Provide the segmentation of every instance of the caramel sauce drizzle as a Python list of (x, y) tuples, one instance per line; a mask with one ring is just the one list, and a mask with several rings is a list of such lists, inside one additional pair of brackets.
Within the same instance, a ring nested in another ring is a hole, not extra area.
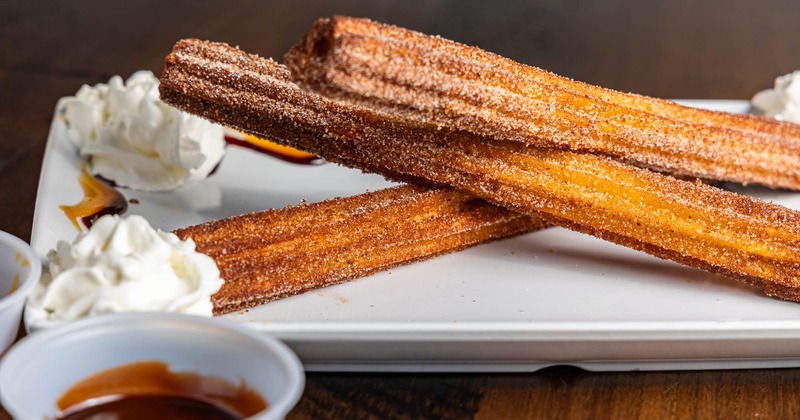
[[(123, 195), (111, 186), (89, 173), (84, 165), (78, 178), (85, 197), (78, 203), (74, 205), (61, 205), (60, 208), (78, 230), (82, 230), (81, 224), (89, 229), (99, 217), (109, 214), (122, 214), (128, 209), (128, 203)], [(312, 154), (279, 144), (247, 134), (238, 132), (230, 134), (226, 134), (224, 138), (227, 144), (243, 147), (252, 150), (292, 163), (307, 165), (315, 165), (324, 163), (324, 159)]]
[(61, 205), (59, 207), (79, 231), (83, 230), (80, 225), (82, 223), (86, 228), (90, 228), (95, 221), (102, 216), (109, 214), (122, 214), (127, 210), (128, 204), (125, 198), (121, 193), (111, 186), (103, 182), (89, 173), (84, 164), (79, 177), (79, 181), (84, 193), (83, 199), (78, 203), (74, 205)]
[(266, 154), (273, 157), (292, 163), (308, 165), (314, 165), (324, 163), (325, 160), (313, 154), (289, 147), (278, 144), (268, 140), (244, 133), (237, 133), (237, 135), (225, 135), (225, 140), (227, 144), (241, 147)]

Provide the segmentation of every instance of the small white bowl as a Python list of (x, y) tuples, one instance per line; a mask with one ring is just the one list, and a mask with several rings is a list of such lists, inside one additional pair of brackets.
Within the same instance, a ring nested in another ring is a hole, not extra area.
[(38, 281), (41, 274), (41, 264), (39, 259), (28, 244), (13, 235), (0, 231), (0, 354), (11, 345), (18, 335), (20, 322), (27, 296)]
[(82, 379), (108, 369), (137, 362), (155, 360), (165, 362), (173, 371), (220, 377), (236, 384), (242, 381), (266, 399), (268, 408), (251, 419), (282, 419), (300, 398), (304, 385), (304, 371), (299, 359), (286, 345), (276, 339), (226, 320), (171, 313), (127, 313), (91, 317), (29, 335), (13, 346), (0, 362), (0, 401), (13, 418), (24, 419), (54, 418), (59, 411), (55, 403), (69, 388)]

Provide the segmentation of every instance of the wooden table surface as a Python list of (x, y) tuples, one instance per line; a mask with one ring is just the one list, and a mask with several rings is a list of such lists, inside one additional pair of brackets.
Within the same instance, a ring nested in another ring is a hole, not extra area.
[[(617, 89), (668, 98), (750, 98), (754, 92), (770, 86), (775, 76), (800, 68), (800, 2), (788, 0), (674, 1), (663, 2), (628, 0), (597, 1), (553, 0), (499, 2), (450, 0), (387, 2), (365, 1), (268, 1), (246, 2), (184, 1), (94, 1), (74, 2), (18, 1), (0, 7), (0, 229), (29, 240), (42, 154), (54, 105), (59, 97), (74, 94), (81, 85), (107, 81), (114, 74), (126, 76), (141, 68), (160, 73), (163, 59), (176, 39), (191, 37), (229, 42), (246, 50), (279, 59), (317, 17), (341, 14), (369, 17), (467, 43), (580, 80)], [(800, 418), (800, 369), (658, 372), (593, 373), (570, 367), (554, 367), (530, 374), (436, 374), (308, 373), (306, 391), (289, 418)]]

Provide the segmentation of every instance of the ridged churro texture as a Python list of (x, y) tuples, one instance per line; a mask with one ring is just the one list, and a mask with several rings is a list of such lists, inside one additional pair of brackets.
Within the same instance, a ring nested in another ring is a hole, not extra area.
[(674, 174), (709, 179), (761, 184), (773, 187), (800, 189), (800, 126), (759, 117), (693, 109), (668, 101), (614, 91), (575, 81), (468, 46), (401, 28), (349, 17), (335, 17), (318, 21), (303, 39), (285, 58), (298, 83), (323, 94), (398, 112), (411, 113), (435, 124), (467, 131), (497, 139), (517, 141), (525, 144), (604, 154), (632, 164)]
[(543, 220), (513, 212), (451, 189), (432, 189), (407, 185), (354, 196), (276, 210), (269, 210), (210, 222), (177, 230), (176, 234), (183, 239), (190, 238), (196, 243), (197, 251), (212, 256), (219, 268), (225, 285), (212, 297), (215, 314), (227, 313), (255, 306), (276, 299), (361, 277), (402, 264), (410, 263), (496, 239), (504, 238), (544, 227)]
[(536, 216), (540, 215), (548, 221), (674, 261), (734, 276), (743, 281), (762, 286), (768, 294), (800, 301), (800, 212), (698, 183), (682, 181), (602, 156), (552, 149), (530, 147), (515, 141), (502, 141), (436, 124), (408, 113), (390, 113), (324, 97), (303, 90), (291, 82), (285, 68), (271, 60), (260, 58), (223, 44), (192, 40), (179, 41), (167, 59), (160, 86), (163, 101), (193, 114), (321, 156), (329, 160), (405, 181), (424, 179), (434, 183), (449, 185), (502, 206)]

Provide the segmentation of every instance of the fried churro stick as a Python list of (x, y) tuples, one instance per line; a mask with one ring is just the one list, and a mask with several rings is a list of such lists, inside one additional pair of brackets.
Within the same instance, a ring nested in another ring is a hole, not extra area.
[(176, 234), (183, 239), (190, 238), (196, 243), (198, 251), (211, 256), (217, 264), (225, 283), (212, 298), (215, 314), (222, 314), (255, 306), (276, 299), (361, 277), (383, 270), (466, 248), (474, 245), (531, 231), (545, 226), (544, 221), (492, 205), (484, 201), (448, 188), (436, 189), (406, 185), (350, 197), (334, 199), (312, 204), (259, 212), (214, 221), (176, 230)]
[(285, 68), (270, 60), (247, 54), (224, 44), (185, 39), (177, 43), (167, 60), (160, 87), (162, 99), (178, 108), (256, 135), (268, 137), (333, 161), (404, 181), (423, 180), (452, 186), (500, 205), (546, 219), (551, 222), (661, 257), (736, 277), (742, 281), (762, 286), (767, 294), (800, 301), (800, 212), (698, 183), (682, 181), (601, 156), (529, 147), (519, 142), (499, 141), (428, 123), (425, 119), (378, 111), (306, 92), (290, 82)]
[(694, 109), (663, 100), (618, 92), (578, 82), (471, 47), (397, 27), (384, 25), (363, 19), (336, 17), (318, 21), (302, 41), (287, 54), (286, 61), (300, 84), (326, 95), (423, 117), (436, 124), (498, 139), (518, 141), (525, 144), (604, 154), (632, 164), (674, 174), (710, 179), (762, 184), (772, 187), (800, 189), (800, 126), (757, 117)]

